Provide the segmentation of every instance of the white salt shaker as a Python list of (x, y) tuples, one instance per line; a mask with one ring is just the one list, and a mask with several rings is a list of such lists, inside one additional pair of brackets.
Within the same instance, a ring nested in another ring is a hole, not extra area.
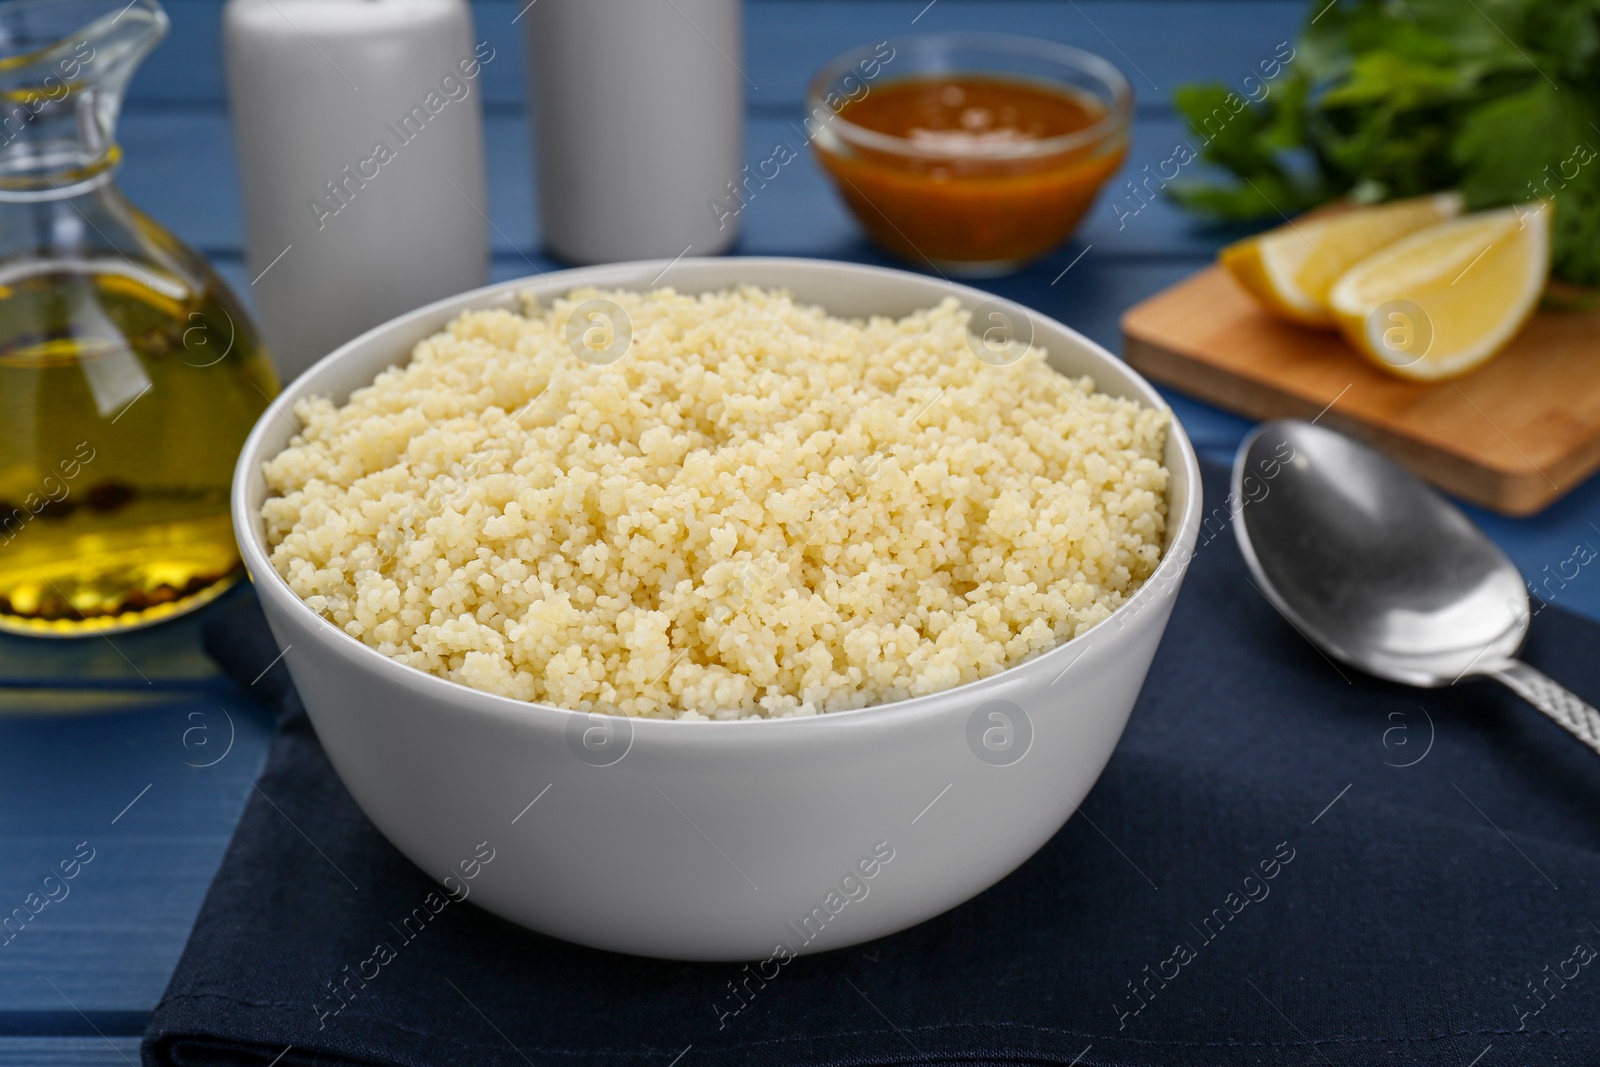
[(486, 283), (488, 267), (487, 206), (480, 103), (484, 66), (495, 60), (494, 50), (475, 37), (466, 0), (228, 0), (223, 15), (229, 95), (246, 212), (248, 266), (268, 348), (285, 381), (358, 333), (424, 304)]
[(541, 224), (547, 247), (562, 259), (582, 263), (714, 254), (725, 250), (737, 236), (744, 191), (740, 190), (744, 86), (740, 0), (536, 0), (525, 13)]

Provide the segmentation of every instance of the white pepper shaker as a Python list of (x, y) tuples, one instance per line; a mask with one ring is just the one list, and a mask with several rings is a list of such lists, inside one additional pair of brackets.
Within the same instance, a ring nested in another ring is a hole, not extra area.
[(493, 49), (475, 37), (466, 0), (228, 0), (223, 15), (229, 95), (245, 205), (249, 273), (268, 348), (285, 381), (357, 334), (418, 306), (485, 284), (488, 269), (487, 204), (480, 105), (483, 67), (496, 58)]
[(740, 0), (537, 0), (525, 12), (542, 232), (551, 253), (577, 264), (715, 254), (732, 245), (739, 228), (744, 88)]

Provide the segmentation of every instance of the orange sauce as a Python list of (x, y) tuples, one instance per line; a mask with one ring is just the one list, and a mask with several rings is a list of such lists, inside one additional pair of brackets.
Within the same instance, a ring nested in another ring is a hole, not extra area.
[(1120, 165), (1127, 146), (1125, 126), (1062, 148), (1005, 156), (1008, 147), (1037, 143), (1088, 129), (1108, 115), (1105, 105), (1086, 93), (1051, 83), (977, 75), (938, 75), (900, 79), (877, 87), (839, 110), (840, 118), (857, 127), (907, 140), (909, 152), (828, 136), (815, 141), (819, 159), (836, 181), (841, 194), (871, 236), (886, 248), (914, 262), (1001, 270), (1043, 254), (1065, 239), (1091, 205), (1098, 190)]

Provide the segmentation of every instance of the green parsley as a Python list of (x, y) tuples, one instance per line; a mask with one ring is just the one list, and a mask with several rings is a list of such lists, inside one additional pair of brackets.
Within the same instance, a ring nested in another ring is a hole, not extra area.
[(1224, 84), (1185, 85), (1176, 92), (1175, 106), (1205, 142), (1198, 155), (1231, 179), (1179, 181), (1168, 188), (1179, 203), (1205, 217), (1226, 221), (1276, 219), (1339, 197), (1369, 202), (1459, 188), (1473, 210), (1544, 198), (1555, 202), (1552, 269), (1558, 278), (1577, 285), (1600, 286), (1600, 44), (1600, 0), (1334, 0), (1313, 0), (1309, 20), (1281, 77), (1248, 93), (1252, 103)]

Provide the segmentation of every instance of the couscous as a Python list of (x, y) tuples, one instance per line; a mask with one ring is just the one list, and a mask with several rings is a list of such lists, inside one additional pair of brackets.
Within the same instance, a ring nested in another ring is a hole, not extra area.
[[(342, 405), (316, 397), (295, 407), (304, 430), (264, 467), (270, 495), (262, 510), (274, 567), (314, 611), (388, 657), (480, 690), (577, 710), (682, 718), (808, 715), (905, 699), (984, 677), (1042, 652), (1106, 619), (1158, 565), (1166, 519), (1165, 412), (1109, 396), (1049, 368), (1041, 348), (1020, 346), (1013, 362), (978, 359), (970, 342), (968, 316), (953, 299), (899, 319), (843, 320), (777, 291), (744, 288), (704, 294), (577, 291), (547, 307), (466, 312)], [(632, 340), (599, 361), (571, 342), (568, 319), (581, 302), (600, 300)]]

